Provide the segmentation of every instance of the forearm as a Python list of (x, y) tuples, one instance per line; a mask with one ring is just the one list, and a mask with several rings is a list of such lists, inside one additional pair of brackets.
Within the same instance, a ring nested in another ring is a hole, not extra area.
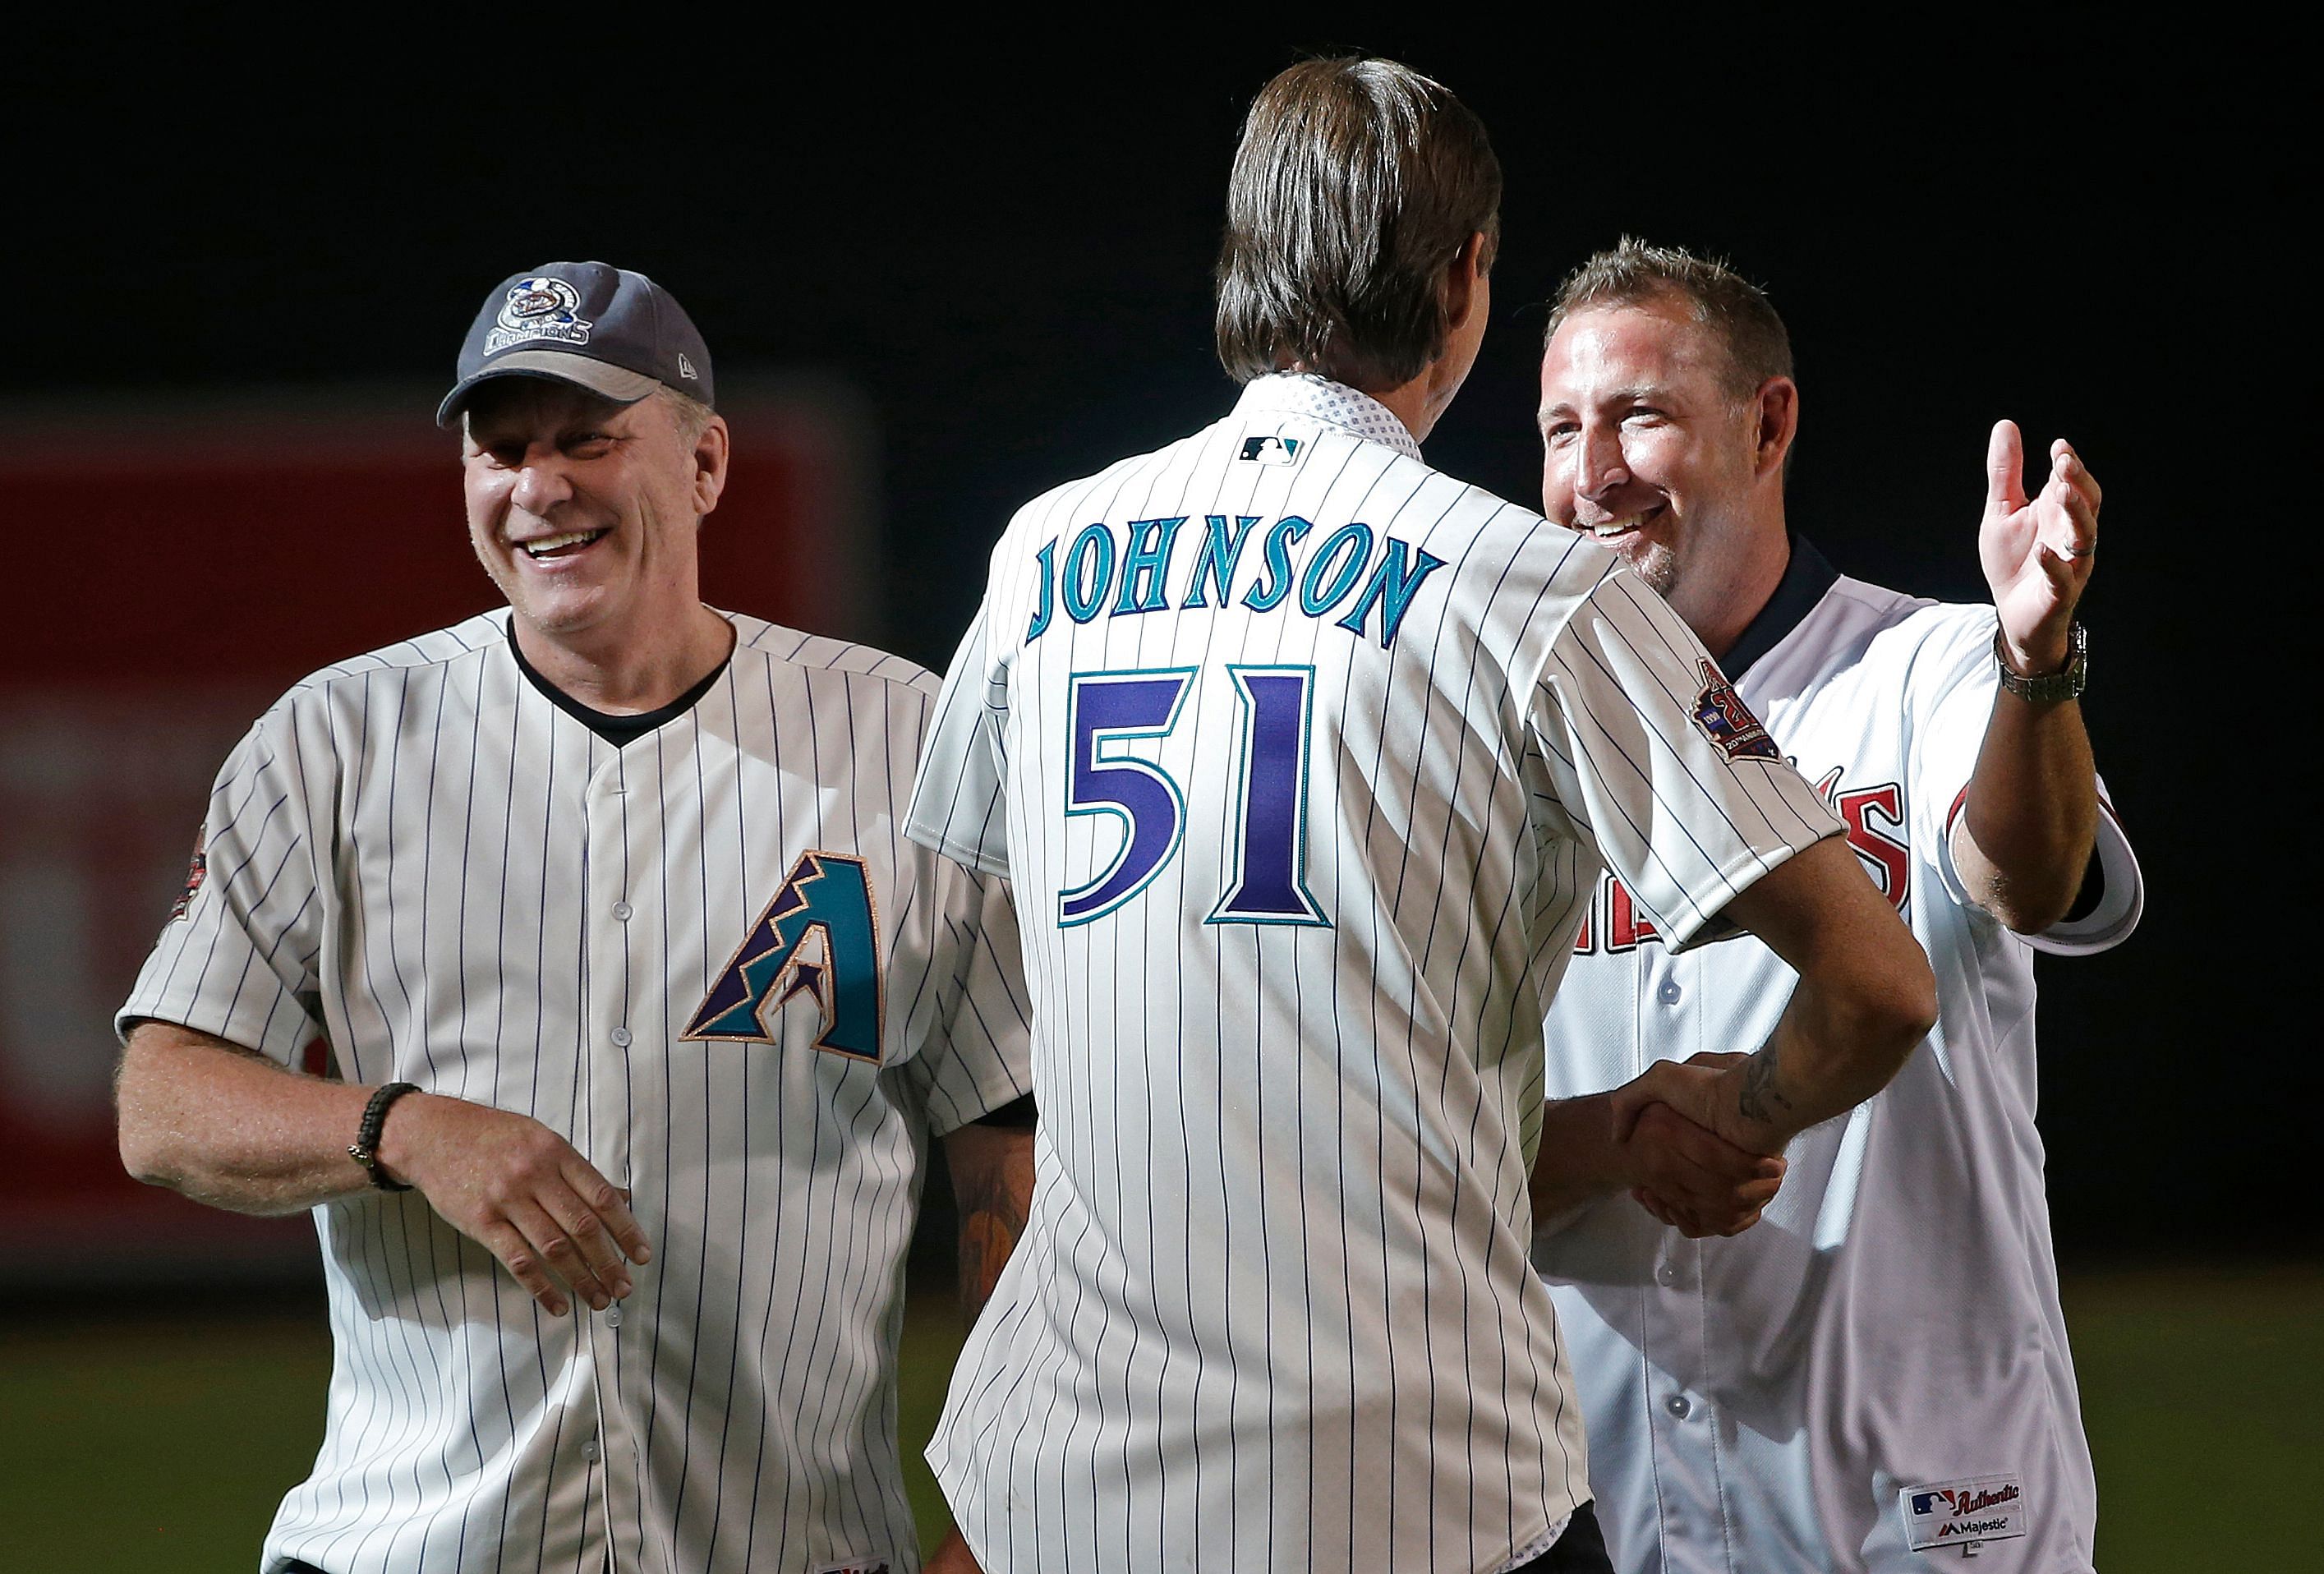
[(122, 1160), (131, 1175), (218, 1208), (262, 1215), (291, 1213), (365, 1188), (369, 1178), (348, 1155), (371, 1090), (297, 1073), (222, 1039), (171, 1024), (146, 1022), (134, 1028), (124, 1048), (115, 1085)]
[(1034, 1183), (1033, 1132), (1029, 1128), (997, 1128), (972, 1123), (946, 1136), (945, 1145), (959, 1220), (958, 1262), (960, 1302), (965, 1321), (973, 1326), (991, 1298), (1001, 1272), (1024, 1232)]
[(2088, 866), (2096, 836), (2098, 805), (2094, 763), (2078, 700), (2036, 704), (2004, 690), (1997, 695), (1950, 844), (1954, 863), (1972, 900), (2013, 930), (2032, 934), (2051, 926), (2070, 910)]
[(1621, 1146), (1616, 1139), (1610, 1094), (1599, 1094), (1551, 1101), (1545, 1108), (1538, 1153), (1530, 1177), (1529, 1189), (1536, 1221), (1551, 1220), (1563, 1212), (1635, 1185)]
[(1767, 1043), (1722, 1075), (1723, 1085), (1712, 1104), (1711, 1128), (1737, 1146), (1765, 1153), (1777, 1153), (1794, 1134), (1858, 1104), (1886, 1085), (1936, 1020), (1935, 984), (1927, 959), (1885, 897), (1876, 891), (1846, 843), (1833, 837), (1807, 849), (1745, 891), (1727, 910), (1794, 968), (1801, 980)]
[(1769, 1154), (1779, 1152), (1796, 1133), (1853, 1108), (1879, 1091), (1891, 1081), (1931, 1025), (1928, 1019), (1905, 1008), (1867, 1008), (1862, 992), (1849, 986), (1835, 990), (1803, 979), (1765, 1045), (1725, 1073), (1729, 1097), (1722, 1101), (1735, 1120), (1720, 1133), (1738, 1146)]

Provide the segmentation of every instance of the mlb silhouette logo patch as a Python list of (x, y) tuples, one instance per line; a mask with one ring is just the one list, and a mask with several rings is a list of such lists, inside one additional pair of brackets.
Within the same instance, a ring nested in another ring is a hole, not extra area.
[(2020, 1478), (2009, 1474), (1904, 1487), (1899, 1491), (1899, 1507), (1904, 1520), (1910, 1547), (1917, 1551), (1952, 1546), (1969, 1547), (1986, 1541), (2023, 1537), (2028, 1533), (2028, 1509)]
[(1303, 445), (1302, 439), (1268, 434), (1249, 437), (1243, 442), (1240, 454), (1240, 460), (1247, 462), (1286, 465), (1294, 464)]

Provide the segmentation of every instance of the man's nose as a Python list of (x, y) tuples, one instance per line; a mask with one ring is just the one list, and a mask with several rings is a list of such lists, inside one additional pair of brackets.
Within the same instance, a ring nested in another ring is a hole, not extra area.
[(538, 518), (545, 518), (549, 508), (570, 498), (574, 492), (560, 456), (537, 454), (529, 456), (518, 472), (511, 500), (516, 507)]
[(1575, 489), (1581, 495), (1596, 498), (1630, 480), (1617, 426), (1585, 426), (1576, 444)]

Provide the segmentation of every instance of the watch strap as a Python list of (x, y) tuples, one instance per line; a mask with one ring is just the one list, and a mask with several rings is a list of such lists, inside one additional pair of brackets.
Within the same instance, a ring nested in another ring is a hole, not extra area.
[(1994, 638), (1994, 651), (2001, 686), (2011, 693), (2033, 703), (2054, 703), (2079, 698), (2087, 687), (2087, 629), (2077, 621), (2070, 625), (2069, 658), (2060, 670), (2029, 678), (2013, 671), (2006, 657), (2003, 635), (1997, 624)]

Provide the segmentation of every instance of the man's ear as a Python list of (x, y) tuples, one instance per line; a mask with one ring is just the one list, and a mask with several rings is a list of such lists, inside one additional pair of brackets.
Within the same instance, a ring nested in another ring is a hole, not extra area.
[(696, 442), (693, 454), (696, 469), (694, 491), (696, 514), (706, 516), (715, 509), (726, 481), (730, 454), (730, 432), (723, 418), (713, 415)]
[(1765, 380), (1753, 396), (1755, 474), (1760, 476), (1780, 472), (1796, 435), (1799, 392), (1791, 377), (1776, 376)]
[(1445, 329), (1449, 335), (1464, 326), (1478, 297), (1477, 284), (1489, 269), (1490, 243), (1482, 231), (1473, 234), (1448, 266), (1443, 286)]

